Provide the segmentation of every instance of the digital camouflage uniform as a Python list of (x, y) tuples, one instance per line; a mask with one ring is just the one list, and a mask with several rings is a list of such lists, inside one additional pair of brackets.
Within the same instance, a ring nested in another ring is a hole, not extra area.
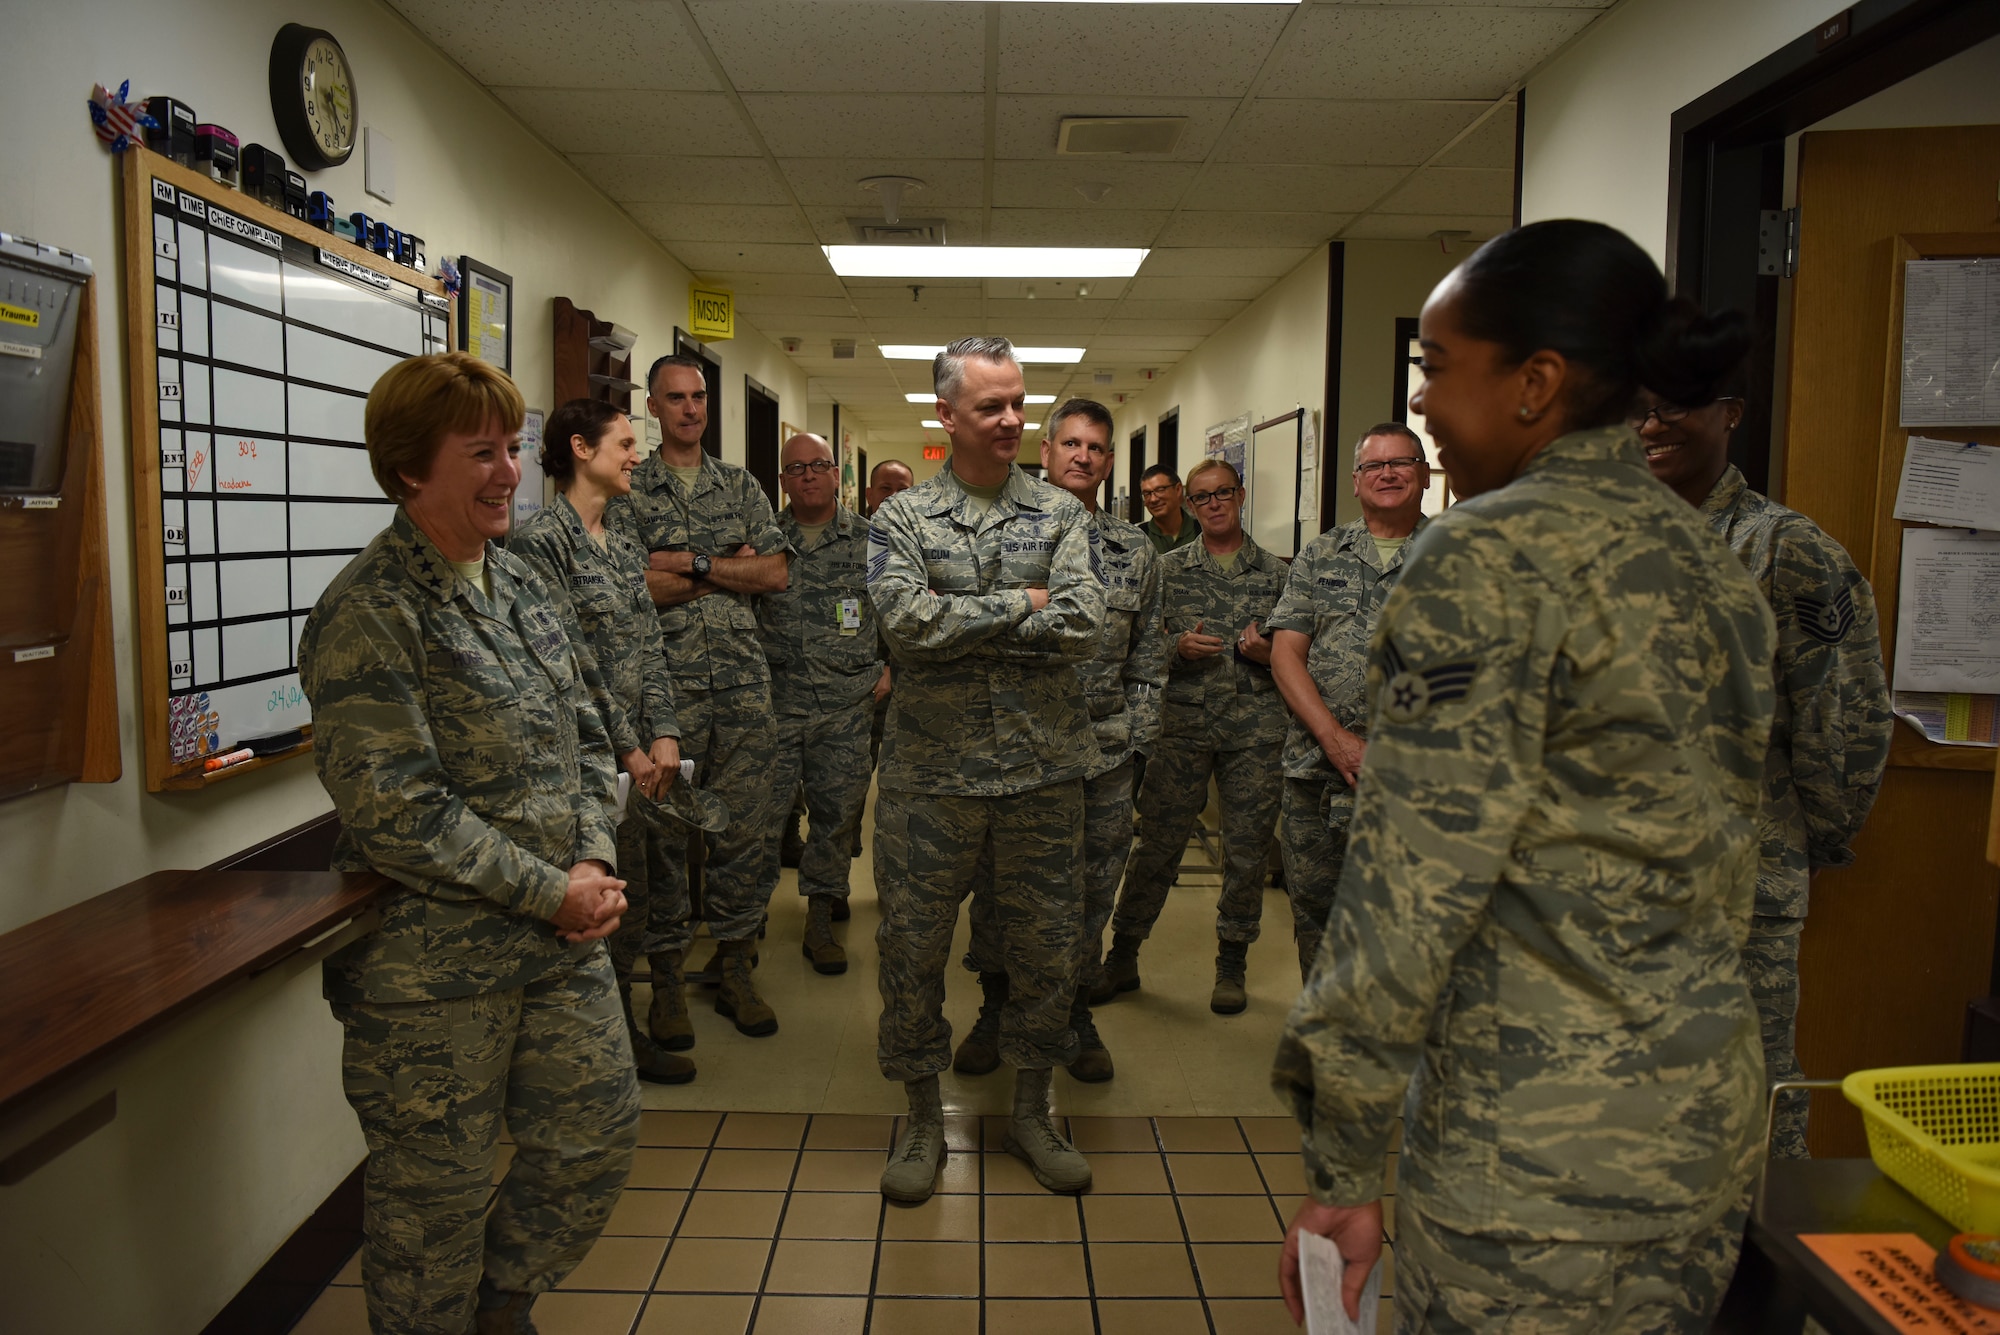
[[(991, 855), (994, 910), (1010, 992), (1000, 1023), (1000, 1056), (1018, 1069), (1068, 1065), (1078, 1050), (1069, 1020), (1082, 921), (1083, 777), (1099, 756), (1078, 667), (1096, 654), (1106, 608), (1090, 519), (1077, 500), (1011, 466), (1001, 494), (982, 513), (948, 466), (933, 477), (888, 499), (873, 517), (869, 534), (868, 586), (895, 666), (890, 718), (880, 764), (874, 858), (882, 918), (877, 935), (882, 1010), (878, 1054), (884, 1076), (908, 1082), (940, 1072), (951, 1062), (950, 1027), (943, 1015), (944, 983), (959, 904), (974, 887), (981, 860)], [(1047, 588), (1048, 606), (1032, 612), (1029, 588)]]
[[(766, 663), (751, 596), (719, 590), (657, 611), (680, 726), (682, 758), (695, 762), (694, 783), (721, 798), (731, 817), (723, 834), (709, 836), (703, 882), (703, 915), (717, 941), (754, 938), (769, 900), (761, 875), (763, 837), (784, 811), (769, 781), (778, 746)], [(788, 550), (764, 491), (747, 471), (702, 453), (695, 485), (689, 492), (656, 452), (634, 469), (632, 492), (608, 505), (604, 522), (635, 539), (647, 553), (677, 550), (728, 558), (747, 544), (760, 556)], [(660, 835), (652, 843), (654, 881), (684, 900), (688, 876), (679, 837)]]
[[(344, 1027), (343, 1084), (370, 1146), (365, 1181), (363, 1280), (373, 1330), (464, 1335), (482, 1275), (500, 1291), (541, 1293), (563, 1279), (597, 1239), (624, 1184), (637, 1138), (639, 1097), (614, 975), (602, 944), (566, 945), (548, 920), (564, 904), (571, 865), (594, 858), (616, 866), (610, 751), (558, 598), (524, 561), (488, 544), (491, 598), (462, 579), (399, 508), (392, 523), (326, 588), (305, 625), (298, 650), (302, 683), (313, 708), (315, 766), (342, 822), (333, 868), (377, 871), (398, 884), (379, 901), (380, 926), (325, 961), (325, 991)], [(517, 1150), (496, 1192), (493, 1171), (503, 1128)]]
[[(625, 534), (606, 529), (602, 546), (590, 536), (567, 495), (560, 495), (508, 537), (508, 551), (533, 563), (548, 584), (569, 598), (570, 610), (593, 656), (603, 689), (595, 701), (609, 734), (614, 769), (630, 750), (648, 750), (659, 737), (679, 737), (671, 684), (656, 616), (645, 583), (646, 555)], [(639, 958), (688, 947), (690, 926), (685, 884), (664, 883), (656, 895), (649, 885), (647, 863), (648, 825), (630, 808), (617, 834), (620, 875), (626, 882), (627, 914), (607, 944), (620, 977), (630, 977)]]
[[(1426, 521), (1419, 517), (1416, 528), (1385, 562), (1363, 518), (1326, 532), (1309, 542), (1291, 564), (1282, 596), (1265, 631), (1288, 630), (1310, 637), (1306, 667), (1326, 707), (1340, 727), (1359, 736), (1366, 736), (1365, 681), (1368, 647), (1383, 604), (1403, 569), (1403, 554)], [(1280, 831), (1287, 893), (1292, 906), (1295, 936), (1304, 943), (1317, 944), (1345, 861), (1354, 789), (1334, 770), (1308, 728), (1294, 717), (1288, 725), (1282, 760), (1284, 783)]]
[[(870, 733), (875, 711), (873, 693), (883, 666), (877, 620), (866, 591), (867, 522), (841, 506), (811, 547), (789, 508), (777, 515), (777, 525), (794, 552), (786, 591), (757, 599), (759, 632), (770, 669), (778, 740), (774, 766), (765, 779), (783, 804), (803, 782), (808, 818), (807, 838), (799, 864), (800, 894), (848, 897), (851, 845), (861, 819), (871, 772)], [(784, 821), (767, 829), (762, 873), (766, 900), (777, 884)]]
[[(1317, 965), (1285, 1026), (1272, 1080), (1302, 1125), (1307, 1184), (1319, 1202), (1352, 1207), (1380, 1198), (1391, 1125), (1403, 1118), (1396, 1293), (1398, 1330), (1518, 1329), (1703, 1332), (1728, 1280), (1760, 1142), (1762, 1062), (1741, 951), (1755, 895), (1757, 818), (1772, 708), (1772, 615), (1725, 545), (1647, 470), (1637, 436), (1622, 427), (1572, 433), (1547, 445), (1507, 487), (1461, 502), (1427, 526), (1383, 612), (1369, 659), (1370, 743), (1346, 863)], [(1546, 1308), (1559, 1299), (1597, 1319), (1581, 1326)], [(1646, 1277), (1666, 1274), (1681, 1292), (1665, 1299)]]
[[(1161, 692), (1167, 679), (1167, 642), (1161, 633), (1161, 561), (1138, 527), (1100, 510), (1090, 514), (1098, 543), (1107, 610), (1097, 655), (1079, 668), (1099, 753), (1085, 772), (1084, 905), (1080, 958), (1085, 971), (1095, 968), (1133, 837), (1133, 758), (1150, 750), (1158, 736)], [(966, 965), (976, 972), (1002, 973), (988, 899), (977, 895), (972, 908), (973, 934)]]
[[(1138, 797), (1138, 830), (1112, 924), (1115, 934), (1145, 939), (1161, 913), (1195, 823), (1206, 804), (1211, 773), (1217, 781), (1222, 826), (1223, 884), (1217, 910), (1217, 937), (1222, 941), (1249, 943), (1258, 939), (1268, 856), (1280, 807), (1282, 750), (1288, 715), (1268, 668), (1238, 657), (1234, 642), (1251, 620), (1264, 626), (1283, 592), (1286, 565), (1246, 535), (1233, 564), (1226, 572), (1200, 541), (1181, 546), (1162, 558), (1162, 604), (1168, 663), (1159, 742), (1149, 755)], [(1178, 637), (1198, 626), (1226, 643), (1221, 653), (1201, 661), (1184, 658), (1173, 647)]]
[[(1761, 1023), (1768, 1081), (1802, 1078), (1794, 1044), (1799, 993), (1798, 952), (1812, 871), (1851, 864), (1850, 842), (1864, 825), (1882, 780), (1893, 724), (1872, 590), (1843, 548), (1806, 517), (1749, 489), (1739, 471), (1731, 465), (1700, 508), (1700, 513), (1738, 556), (1773, 609), (1779, 631), (1775, 665), (1777, 704), (1766, 768), (1757, 899), (1745, 960)], [(1804, 1158), (1809, 1095), (1799, 1091), (1781, 1100), (1771, 1145), (1776, 1158)]]

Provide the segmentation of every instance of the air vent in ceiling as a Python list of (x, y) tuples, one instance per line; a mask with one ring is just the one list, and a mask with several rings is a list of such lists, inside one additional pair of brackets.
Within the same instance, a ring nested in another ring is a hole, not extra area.
[(903, 218), (892, 224), (877, 218), (850, 218), (848, 220), (856, 245), (945, 245), (946, 222), (940, 218)]
[(856, 359), (856, 339), (832, 339), (831, 347), (833, 360), (847, 360)]
[(1188, 117), (1069, 117), (1060, 122), (1056, 153), (1066, 156), (1114, 156), (1170, 153), (1175, 150), (1185, 130)]

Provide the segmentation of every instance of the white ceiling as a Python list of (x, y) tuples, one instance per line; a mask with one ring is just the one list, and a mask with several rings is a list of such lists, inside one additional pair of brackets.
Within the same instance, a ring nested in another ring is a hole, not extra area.
[[(1294, 5), (941, 3), (936, 0), (390, 0), (416, 25), (700, 277), (734, 289), (743, 319), (773, 339), (796, 337), (815, 400), (835, 399), (878, 440), (920, 441), (925, 411), (902, 396), (929, 387), (926, 364), (883, 360), (877, 343), (933, 343), (976, 331), (1089, 349), (1079, 368), (1029, 368), (1031, 392), (1136, 392), (1143, 370), (1169, 367), (1328, 239), (1426, 239), (1443, 229), (1485, 238), (1507, 226), (1513, 192), (1513, 89), (1614, 0), (1445, 0), (1433, 4), (1320, 0)], [(1092, 283), (1084, 300), (1073, 282), (923, 282), (838, 279), (817, 247), (851, 240), (849, 218), (880, 218), (880, 198), (857, 183), (873, 175), (913, 175), (927, 184), (903, 198), (905, 218), (942, 218), (954, 244), (1139, 246), (1153, 251), (1135, 279)], [(1184, 115), (1188, 127), (1174, 153), (1121, 159), (1058, 158), (1057, 122), (1078, 115)], [(832, 359), (834, 338), (857, 340), (856, 360)], [(1108, 185), (1095, 205), (1076, 189)]]

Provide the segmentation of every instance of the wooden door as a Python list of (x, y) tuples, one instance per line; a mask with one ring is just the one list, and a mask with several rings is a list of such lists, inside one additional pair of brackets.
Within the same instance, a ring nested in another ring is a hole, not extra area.
[[(1891, 515), (1907, 434), (1897, 423), (1902, 261), (1924, 255), (2000, 254), (2000, 126), (1807, 133), (1799, 153), (1800, 248), (1793, 294), (1783, 501), (1813, 518), (1848, 550), (1875, 588), (1887, 658), (1892, 663), (1903, 524)], [(1967, 1003), (1993, 991), (1996, 906), (2000, 906), (2000, 871), (1982, 857), (1993, 786), (1994, 752), (1932, 744), (1898, 721), (1888, 774), (1852, 866), (1817, 875), (1801, 952), (1800, 1060), (1810, 1077), (1836, 1077), (1869, 1067), (1957, 1061)], [(1815, 1099), (1810, 1144), (1815, 1157), (1866, 1154), (1858, 1118), (1836, 1093)], [(1970, 439), (1978, 432), (1926, 428), (1926, 435)]]

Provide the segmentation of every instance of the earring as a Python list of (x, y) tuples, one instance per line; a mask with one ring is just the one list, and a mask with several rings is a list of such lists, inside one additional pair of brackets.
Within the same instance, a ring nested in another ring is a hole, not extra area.
[(1531, 419), (1531, 409), (1525, 404), (1519, 408), (1518, 415), (1522, 421), (1527, 421)]

